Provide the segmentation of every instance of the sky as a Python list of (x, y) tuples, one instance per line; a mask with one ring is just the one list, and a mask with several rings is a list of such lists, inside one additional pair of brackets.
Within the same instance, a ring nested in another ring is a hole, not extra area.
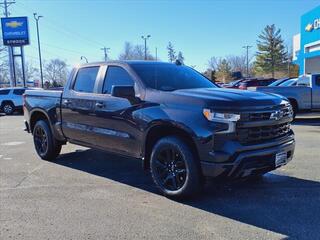
[(80, 56), (86, 56), (90, 62), (103, 60), (102, 46), (110, 48), (109, 55), (110, 59), (117, 59), (123, 48), (125, 40), (135, 44), (143, 44), (142, 35), (152, 35), (148, 42), (148, 48), (154, 56), (158, 48), (158, 58), (164, 61), (168, 59), (166, 46), (170, 40), (177, 51), (182, 51), (187, 65), (194, 66), (201, 71), (205, 70), (209, 59), (214, 56), (220, 57), (245, 54), (244, 45), (252, 45), (250, 52), (251, 57), (256, 53), (256, 38), (267, 24), (274, 24), (282, 30), (282, 35), (285, 43), (291, 46), (293, 34), (299, 33), (300, 15), (320, 5), (320, 0), (213, 0), (209, 1), (201, 0), (196, 1), (152, 0), (111, 1), (104, 0), (16, 0), (16, 3), (10, 6), (11, 16), (28, 16), (31, 44), (25, 47), (26, 61), (32, 62), (36, 66), (38, 62), (37, 43), (35, 21), (32, 16), (34, 12), (44, 16), (39, 21), (41, 45), (43, 58), (47, 61), (54, 58), (66, 60), (69, 66), (81, 63)]

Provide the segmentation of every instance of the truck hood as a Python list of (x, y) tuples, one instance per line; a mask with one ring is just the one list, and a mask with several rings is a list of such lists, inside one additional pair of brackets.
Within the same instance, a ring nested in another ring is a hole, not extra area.
[(198, 89), (189, 89), (177, 90), (173, 92), (173, 94), (194, 98), (200, 99), (204, 101), (204, 104), (215, 109), (257, 109), (272, 108), (284, 103), (284, 101), (287, 101), (286, 98), (279, 95), (267, 93), (252, 91), (232, 89), (220, 88), (200, 88)]

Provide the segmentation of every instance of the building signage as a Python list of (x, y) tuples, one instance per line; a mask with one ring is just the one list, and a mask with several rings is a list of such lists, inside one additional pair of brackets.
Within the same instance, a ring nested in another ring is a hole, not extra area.
[(3, 44), (9, 46), (19, 46), (28, 45), (29, 43), (29, 36), (28, 21), (27, 17), (10, 17), (6, 18), (1, 18), (2, 35), (3, 39)]
[(320, 29), (320, 18), (316, 18), (312, 23), (308, 23), (306, 27), (305, 26), (305, 31), (310, 32), (314, 31), (312, 30), (316, 30)]

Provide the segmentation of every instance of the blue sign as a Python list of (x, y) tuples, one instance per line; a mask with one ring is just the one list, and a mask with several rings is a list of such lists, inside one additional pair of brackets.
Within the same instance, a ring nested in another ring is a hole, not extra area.
[(9, 17), (7, 18), (1, 18), (2, 35), (3, 39), (3, 44), (9, 46), (19, 46), (28, 45), (29, 43), (28, 18), (26, 17)]

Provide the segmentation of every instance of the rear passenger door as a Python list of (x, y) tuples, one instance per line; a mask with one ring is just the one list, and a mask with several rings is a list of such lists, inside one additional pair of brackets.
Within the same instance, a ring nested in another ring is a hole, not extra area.
[(95, 117), (94, 113), (96, 104), (97, 87), (97, 83), (100, 75), (99, 74), (100, 66), (91, 66), (89, 67), (84, 67), (79, 69), (75, 75), (75, 77), (72, 81), (69, 89), (64, 91), (63, 93), (61, 105), (62, 121), (62, 129), (65, 136), (71, 141), (78, 143), (88, 145), (93, 145), (96, 141), (96, 134), (93, 130), (95, 123)]

